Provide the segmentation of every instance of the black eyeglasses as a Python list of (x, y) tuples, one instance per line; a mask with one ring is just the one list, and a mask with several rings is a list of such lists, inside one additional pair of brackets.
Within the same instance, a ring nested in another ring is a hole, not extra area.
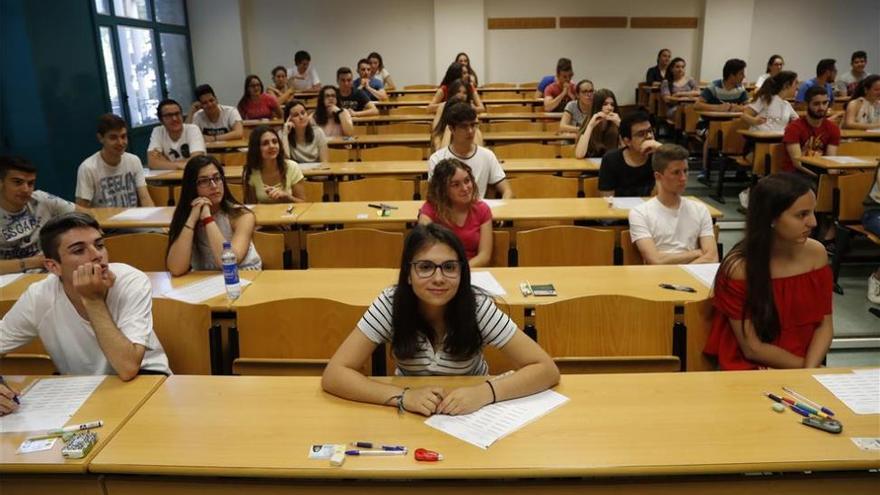
[(182, 117), (182, 114), (179, 110), (178, 112), (168, 113), (163, 114), (162, 117), (163, 119), (180, 118)]
[(437, 264), (429, 260), (418, 260), (411, 263), (417, 276), (420, 278), (431, 278), (436, 272), (437, 268), (440, 268), (442, 275), (448, 278), (459, 278), (461, 273), (462, 265), (462, 261), (452, 260), (448, 260), (441, 263)]
[(215, 185), (222, 185), (223, 181), (221, 175), (217, 174), (210, 177), (206, 177), (198, 178), (196, 182), (197, 187), (201, 187), (204, 188)]

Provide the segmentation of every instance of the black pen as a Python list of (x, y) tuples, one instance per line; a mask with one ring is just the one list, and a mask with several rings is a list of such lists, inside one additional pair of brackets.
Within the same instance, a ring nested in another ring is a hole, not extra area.
[[(20, 405), (21, 403), (18, 394), (15, 394), (12, 399), (15, 403)], [(1, 375), (0, 377), (0, 385), (6, 385), (6, 383), (3, 377)]]
[(687, 286), (675, 284), (661, 283), (659, 287), (670, 290), (674, 290), (679, 291), (693, 293), (698, 292), (694, 288)]
[(385, 210), (394, 209), (398, 209), (398, 207), (381, 203), (379, 204), (368, 204), (368, 207)]

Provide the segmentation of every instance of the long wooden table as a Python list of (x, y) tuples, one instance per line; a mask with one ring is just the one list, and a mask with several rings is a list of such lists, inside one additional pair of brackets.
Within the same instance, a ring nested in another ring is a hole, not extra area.
[[(773, 493), (834, 494), (875, 494), (880, 476), (867, 470), (880, 468), (878, 453), (859, 450), (848, 437), (880, 437), (878, 416), (857, 416), (810, 376), (817, 370), (774, 371), (599, 375), (564, 375), (555, 390), (571, 399), (556, 410), (495, 443), (485, 451), (425, 425), (423, 416), (407, 413), (400, 417), (392, 408), (344, 400), (322, 392), (319, 377), (218, 377), (172, 376), (159, 388), (90, 464), (90, 472), (103, 475), (108, 495), (155, 493), (279, 493), (298, 489), (310, 493), (542, 493), (752, 493), (772, 489)], [(306, 459), (311, 444), (352, 442), (359, 439), (433, 449), (445, 455), (440, 463), (418, 463), (411, 457), (348, 457), (343, 467), (331, 467), (327, 461)], [(785, 384), (833, 409), (844, 425), (843, 435), (833, 435), (803, 426), (794, 412), (773, 413), (763, 391), (779, 392)], [(485, 378), (393, 378), (381, 379), (398, 385), (456, 387), (478, 383)], [(824, 369), (821, 373), (846, 373), (848, 369)]]
[[(127, 210), (147, 210), (143, 208), (92, 208), (88, 210), (104, 229), (166, 227), (170, 226), (175, 207), (157, 207), (150, 209), (148, 214), (144, 218), (132, 219), (119, 219), (113, 217)], [(257, 224), (264, 226), (278, 226), (295, 224), (298, 217), (310, 207), (311, 203), (281, 204), (265, 204), (249, 205), (256, 215)]]
[(860, 156), (848, 157), (859, 160), (858, 162), (841, 163), (833, 159), (835, 157), (819, 156), (802, 156), (799, 161), (811, 169), (819, 173), (826, 173), (833, 170), (848, 171), (858, 171), (871, 170), (877, 166), (880, 156)]

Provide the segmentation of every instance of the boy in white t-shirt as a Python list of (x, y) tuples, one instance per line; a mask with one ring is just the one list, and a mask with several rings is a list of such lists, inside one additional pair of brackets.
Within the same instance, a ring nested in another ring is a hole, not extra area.
[(197, 126), (184, 123), (182, 108), (179, 103), (172, 99), (165, 99), (159, 103), (157, 113), (162, 125), (153, 128), (148, 147), (148, 166), (152, 169), (182, 170), (189, 158), (207, 153), (201, 132)]
[(311, 57), (308, 52), (302, 50), (295, 52), (294, 59), (295, 66), (288, 70), (288, 86), (295, 91), (320, 91), (321, 83), (315, 68), (311, 66)]
[(97, 128), (97, 138), (103, 148), (83, 161), (78, 168), (76, 190), (76, 204), (85, 207), (150, 207), (154, 205), (146, 186), (142, 163), (136, 155), (126, 152), (128, 141), (126, 123), (120, 116), (110, 113), (99, 116)]
[(458, 159), (471, 167), (479, 193), (480, 200), (484, 198), (489, 185), (493, 185), (500, 197), (504, 199), (513, 199), (513, 192), (509, 184), (506, 180), (506, 176), (494, 153), (490, 150), (475, 144), (476, 130), (478, 126), (476, 112), (471, 105), (465, 102), (459, 102), (453, 104), (448, 110), (448, 126), (451, 132), (450, 146), (442, 148), (431, 155), (428, 164), (428, 172), (429, 180), (435, 166), (443, 160), (450, 158)]
[[(171, 374), (167, 357), (152, 327), (152, 292), (149, 278), (143, 273), (125, 264), (109, 263), (103, 235), (97, 222), (89, 214), (74, 212), (54, 218), (45, 225), (40, 234), (40, 243), (46, 258), (46, 265), (51, 274), (45, 279), (30, 286), (0, 322), (0, 354), (11, 351), (39, 337), (59, 371), (64, 374), (87, 375), (117, 374), (122, 380), (129, 381), (139, 374)], [(12, 413), (15, 404), (8, 395), (15, 392), (0, 384), (0, 413)]]
[(718, 261), (717, 247), (711, 218), (708, 209), (703, 203), (682, 197), (687, 184), (687, 150), (679, 145), (664, 144), (654, 152), (652, 164), (658, 191), (657, 196), (630, 210), (629, 219), (631, 238), (646, 264), (671, 264), (714, 263)]
[(191, 107), (185, 123), (195, 124), (201, 131), (206, 142), (210, 142), (239, 139), (243, 138), (243, 125), (241, 116), (237, 108), (219, 104), (213, 89), (209, 84), (202, 84), (195, 89), (196, 100)]

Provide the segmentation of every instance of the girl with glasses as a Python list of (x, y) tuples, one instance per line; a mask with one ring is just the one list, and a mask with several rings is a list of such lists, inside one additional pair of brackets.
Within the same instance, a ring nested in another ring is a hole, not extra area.
[(166, 257), (167, 269), (175, 276), (183, 275), (191, 270), (220, 270), (222, 265), (221, 258), (223, 242), (230, 240), (241, 270), (260, 270), (262, 266), (260, 258), (252, 242), (252, 237), (256, 220), (253, 212), (234, 198), (229, 189), (222, 168), (215, 157), (207, 155), (200, 155), (189, 160), (184, 169), (179, 200), (175, 209), (169, 231), (169, 245)]
[(282, 110), (276, 97), (268, 93), (265, 93), (263, 84), (261, 80), (258, 76), (252, 74), (246, 77), (243, 96), (238, 103), (237, 107), (242, 118), (246, 120), (251, 119), (282, 119)]
[[(347, 399), (396, 407), (400, 410), (429, 416), (433, 414), (468, 414), (492, 403), (537, 393), (555, 385), (560, 373), (551, 358), (532, 340), (516, 327), (509, 317), (498, 309), (492, 299), (471, 285), (470, 271), (462, 245), (452, 232), (437, 224), (417, 225), (405, 240), (398, 283), (381, 293), (331, 359), (323, 373), (322, 386), (325, 391)], [(377, 346), (390, 343), (399, 375), (486, 375), (489, 369), (481, 351), (484, 346), (496, 347), (515, 364), (517, 371), (493, 382), (481, 381), (474, 385), (451, 389), (440, 386), (409, 388), (371, 380), (360, 371)]]

